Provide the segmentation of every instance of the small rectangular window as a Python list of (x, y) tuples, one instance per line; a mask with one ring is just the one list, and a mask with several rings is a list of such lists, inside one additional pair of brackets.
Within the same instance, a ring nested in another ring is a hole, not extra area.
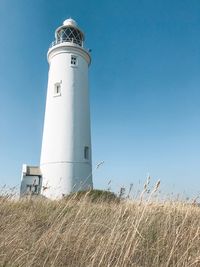
[(73, 66), (77, 66), (77, 57), (73, 55), (71, 57), (71, 65)]
[(89, 148), (90, 147), (86, 146), (84, 148), (84, 159), (89, 159)]
[(61, 84), (59, 83), (55, 83), (54, 86), (54, 96), (60, 96), (61, 94)]

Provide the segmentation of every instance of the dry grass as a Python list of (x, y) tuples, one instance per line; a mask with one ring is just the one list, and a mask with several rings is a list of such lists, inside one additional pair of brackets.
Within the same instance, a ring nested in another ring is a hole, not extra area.
[(112, 202), (108, 203), (104, 201), (94, 202), (89, 201), (86, 195), (81, 199), (68, 199), (60, 201), (50, 201), (42, 199), (29, 199), (17, 201), (12, 200), (6, 197), (0, 198), (0, 266), (49, 266), (54, 266), (58, 267), (63, 266), (77, 267), (88, 266), (133, 266), (141, 267), (162, 266), (177, 266), (181, 267), (186, 266), (200, 266), (200, 207), (174, 201), (162, 203), (152, 202), (149, 200)]

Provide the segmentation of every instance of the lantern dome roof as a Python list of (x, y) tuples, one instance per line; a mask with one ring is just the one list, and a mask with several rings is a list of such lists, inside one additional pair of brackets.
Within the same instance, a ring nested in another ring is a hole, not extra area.
[(71, 18), (67, 19), (63, 22), (64, 27), (65, 26), (69, 26), (78, 28), (78, 23), (77, 25), (76, 21)]

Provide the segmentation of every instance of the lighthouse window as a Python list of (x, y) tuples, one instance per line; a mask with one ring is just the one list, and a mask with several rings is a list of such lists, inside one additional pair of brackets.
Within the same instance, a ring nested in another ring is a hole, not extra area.
[(54, 96), (60, 96), (61, 94), (61, 87), (60, 83), (55, 83), (54, 88)]
[(80, 46), (82, 46), (82, 43), (84, 38), (82, 33), (78, 29), (71, 27), (63, 27), (58, 31), (57, 32), (57, 39), (58, 43), (63, 42), (71, 42), (76, 44)]
[(72, 66), (76, 66), (77, 64), (77, 57), (73, 55), (71, 57), (71, 64)]
[(85, 159), (89, 159), (89, 148), (90, 147), (86, 146), (84, 148), (84, 157)]

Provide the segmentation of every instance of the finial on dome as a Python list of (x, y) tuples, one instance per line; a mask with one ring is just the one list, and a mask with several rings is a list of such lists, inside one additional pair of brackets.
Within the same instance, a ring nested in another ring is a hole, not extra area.
[(64, 27), (65, 26), (79, 27), (78, 26), (77, 24), (76, 21), (71, 18), (67, 19), (63, 22)]

